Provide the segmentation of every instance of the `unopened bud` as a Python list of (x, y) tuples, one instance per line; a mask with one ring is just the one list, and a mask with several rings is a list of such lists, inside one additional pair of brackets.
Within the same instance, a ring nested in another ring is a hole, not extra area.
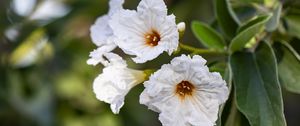
[(177, 24), (178, 31), (179, 33), (179, 37), (182, 38), (185, 31), (186, 26), (184, 22), (181, 22)]

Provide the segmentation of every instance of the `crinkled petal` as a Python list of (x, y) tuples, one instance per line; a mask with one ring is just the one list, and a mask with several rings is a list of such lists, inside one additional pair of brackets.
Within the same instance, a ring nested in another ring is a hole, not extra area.
[(133, 61), (137, 63), (144, 63), (150, 60), (154, 59), (160, 55), (164, 50), (164, 48), (160, 47), (145, 47), (141, 49), (139, 53), (136, 53), (136, 57), (132, 58)]
[(95, 65), (94, 66), (100, 63), (101, 63), (105, 66), (107, 66), (109, 64), (109, 60), (108, 62), (103, 56), (105, 56), (103, 55), (110, 52), (117, 47), (115, 46), (117, 45), (112, 44), (110, 45), (105, 45), (98, 48), (90, 53), (90, 59), (88, 59), (87, 64), (91, 65)]
[(142, 14), (140, 15), (146, 14), (152, 12), (150, 13), (154, 13), (158, 16), (167, 16), (167, 8), (163, 0), (141, 0), (141, 1), (138, 6), (137, 9), (138, 13)]
[(92, 26), (91, 25), (90, 32), (93, 43), (99, 46), (106, 44), (111, 44), (112, 41), (115, 41), (113, 40), (107, 40), (113, 38), (114, 38), (112, 29), (110, 27), (108, 23), (109, 20), (111, 20), (111, 16), (120, 10), (124, 9), (123, 8), (122, 6), (124, 2), (124, 0), (110, 0), (109, 3), (109, 7), (110, 7), (109, 11), (107, 15), (100, 16)]
[[(144, 21), (140, 19), (136, 11), (130, 10), (121, 10), (113, 15), (111, 18), (112, 18), (109, 22), (110, 27), (112, 28), (115, 35), (122, 39), (126, 41), (131, 40), (133, 39), (141, 44), (145, 44), (146, 43), (142, 42), (144, 39), (144, 33), (146, 33), (148, 29), (148, 27), (146, 26)], [(121, 44), (120, 41), (119, 44)], [(133, 43), (132, 41), (131, 43)]]
[(113, 31), (115, 36), (116, 36), (121, 40), (117, 41), (116, 42), (116, 43), (124, 52), (132, 55), (136, 55), (137, 51), (143, 48), (146, 48), (147, 46), (144, 41), (144, 33), (146, 33), (148, 28), (146, 26), (142, 20), (140, 20), (136, 12), (137, 11), (126, 10), (122, 10), (112, 16), (112, 21), (111, 19), (109, 23)]
[(166, 110), (159, 114), (159, 119), (162, 123), (165, 126), (213, 126), (214, 124), (214, 122), (212, 122), (205, 116), (201, 110), (198, 109), (196, 109), (200, 107), (192, 105), (195, 103), (189, 103), (189, 101), (183, 103), (179, 103), (183, 101), (179, 101), (175, 99), (169, 99), (178, 102), (174, 104), (176, 105), (170, 105), (164, 108)]
[(109, 3), (109, 5), (110, 9), (108, 14), (111, 16), (112, 15), (116, 12), (124, 8), (123, 7), (124, 0), (110, 0)]
[(126, 67), (127, 66), (126, 61), (122, 59), (123, 58), (118, 55), (119, 54), (112, 53), (106, 53), (102, 55), (107, 59), (107, 60), (109, 63), (109, 65), (117, 65)]
[(157, 27), (157, 30), (158, 28), (160, 32), (161, 30), (161, 41), (159, 42), (159, 46), (161, 46), (165, 48), (169, 55), (170, 55), (178, 48), (179, 40), (179, 34), (176, 23), (174, 15), (170, 15), (166, 17), (164, 21), (160, 22), (161, 23), (161, 27)]
[(107, 39), (113, 35), (113, 31), (112, 30), (108, 24), (108, 22), (110, 18), (108, 15), (105, 15), (100, 17), (96, 20), (95, 24), (92, 25), (90, 29), (90, 33), (92, 41), (92, 42), (98, 46), (103, 46), (101, 45), (107, 44)]
[(102, 74), (95, 79), (93, 86), (94, 93), (96, 94), (97, 99), (98, 99), (107, 103), (111, 104), (111, 108), (114, 113), (117, 114), (122, 106), (123, 106), (124, 102), (124, 98), (128, 91), (126, 90), (120, 90), (118, 86), (110, 80), (104, 77), (106, 76)]

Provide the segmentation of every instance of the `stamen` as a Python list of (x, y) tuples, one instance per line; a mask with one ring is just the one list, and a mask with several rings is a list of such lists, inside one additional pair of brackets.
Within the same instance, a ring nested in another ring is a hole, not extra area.
[(187, 96), (191, 96), (193, 95), (194, 87), (195, 89), (194, 85), (187, 81), (184, 81), (180, 82), (180, 83), (176, 85), (176, 89), (175, 93), (181, 98), (183, 99)]
[(158, 45), (158, 41), (159, 42), (161, 38), (160, 39), (160, 35), (156, 30), (152, 30), (152, 31), (146, 34), (145, 37), (145, 41), (147, 45), (154, 46)]

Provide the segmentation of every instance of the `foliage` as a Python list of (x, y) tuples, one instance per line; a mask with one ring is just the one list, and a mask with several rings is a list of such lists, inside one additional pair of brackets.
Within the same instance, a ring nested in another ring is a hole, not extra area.
[[(215, 0), (215, 7), (217, 26), (208, 26), (200, 22), (193, 22), (192, 27), (195, 36), (209, 49), (214, 49), (219, 46), (225, 38), (227, 45), (224, 49), (228, 58), (222, 59), (230, 64), (222, 69), (230, 68), (232, 72), (233, 84), (232, 97), (234, 102), (228, 117), (223, 110), (222, 121), (223, 123), (232, 125), (247, 125), (243, 123), (239, 124), (240, 116), (236, 116), (236, 108), (246, 117), (251, 126), (282, 126), (287, 125), (283, 111), (283, 102), (281, 90), (281, 86), (290, 91), (295, 93), (299, 93), (299, 89), (300, 81), (298, 81), (299, 76), (299, 52), (295, 51), (290, 42), (293, 38), (298, 37), (299, 33), (296, 33), (300, 24), (297, 20), (299, 14), (291, 13), (292, 7), (282, 7), (282, 4), (288, 4), (275, 0), (271, 6), (268, 2), (258, 1), (234, 1), (235, 6), (230, 5), (230, 2), (225, 0)], [(250, 6), (256, 10), (256, 15), (250, 16), (248, 20), (243, 21), (238, 19), (241, 16), (232, 11), (246, 5)], [(221, 34), (226, 38), (220, 37), (219, 33), (214, 30), (221, 30)], [(228, 118), (223, 120), (223, 116)], [(218, 125), (224, 125), (219, 122)], [(279, 82), (280, 78), (281, 85)], [(276, 52), (276, 57), (274, 52)]]

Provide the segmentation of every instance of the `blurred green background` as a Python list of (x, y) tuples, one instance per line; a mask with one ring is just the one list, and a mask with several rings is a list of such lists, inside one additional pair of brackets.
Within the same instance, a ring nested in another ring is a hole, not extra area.
[[(147, 107), (139, 104), (139, 95), (143, 89), (142, 85), (135, 87), (126, 97), (125, 104), (119, 115), (114, 115), (110, 110), (109, 105), (97, 100), (92, 90), (92, 84), (95, 77), (101, 73), (101, 64), (95, 67), (85, 64), (88, 58), (89, 52), (97, 47), (91, 41), (89, 34), (89, 29), (96, 19), (108, 11), (108, 0), (66, 0), (62, 1), (56, 0), (1, 0), (0, 3), (0, 126), (54, 126), (52, 125), (64, 126), (157, 126), (161, 125), (158, 119), (158, 114), (147, 109)], [(183, 41), (193, 46), (202, 47), (197, 41), (191, 32), (190, 27), (191, 21), (198, 20), (209, 23), (213, 26), (216, 24), (214, 16), (212, 0), (166, 0), (169, 12), (175, 14), (178, 22), (184, 21), (187, 26), (187, 30), (184, 36)], [(284, 92), (285, 115), (289, 126), (298, 126), (300, 123), (300, 95)], [(236, 0), (232, 2), (238, 4), (240, 8), (236, 8), (237, 13), (242, 20), (249, 18), (254, 15), (256, 11), (251, 4), (247, 4), (247, 0)], [(140, 69), (147, 68), (157, 68), (164, 63), (168, 63), (171, 58), (164, 54), (157, 59), (140, 66), (135, 65), (128, 59), (131, 67)], [(135, 9), (140, 0), (126, 0), (124, 7), (130, 9)], [(283, 0), (284, 9), (294, 5), (295, 0)], [(206, 56), (209, 62), (213, 61), (216, 58), (212, 56)], [(300, 43), (299, 39), (294, 38), (294, 43)], [(300, 22), (295, 22), (296, 26), (300, 27)], [(300, 34), (295, 27), (295, 34)]]

